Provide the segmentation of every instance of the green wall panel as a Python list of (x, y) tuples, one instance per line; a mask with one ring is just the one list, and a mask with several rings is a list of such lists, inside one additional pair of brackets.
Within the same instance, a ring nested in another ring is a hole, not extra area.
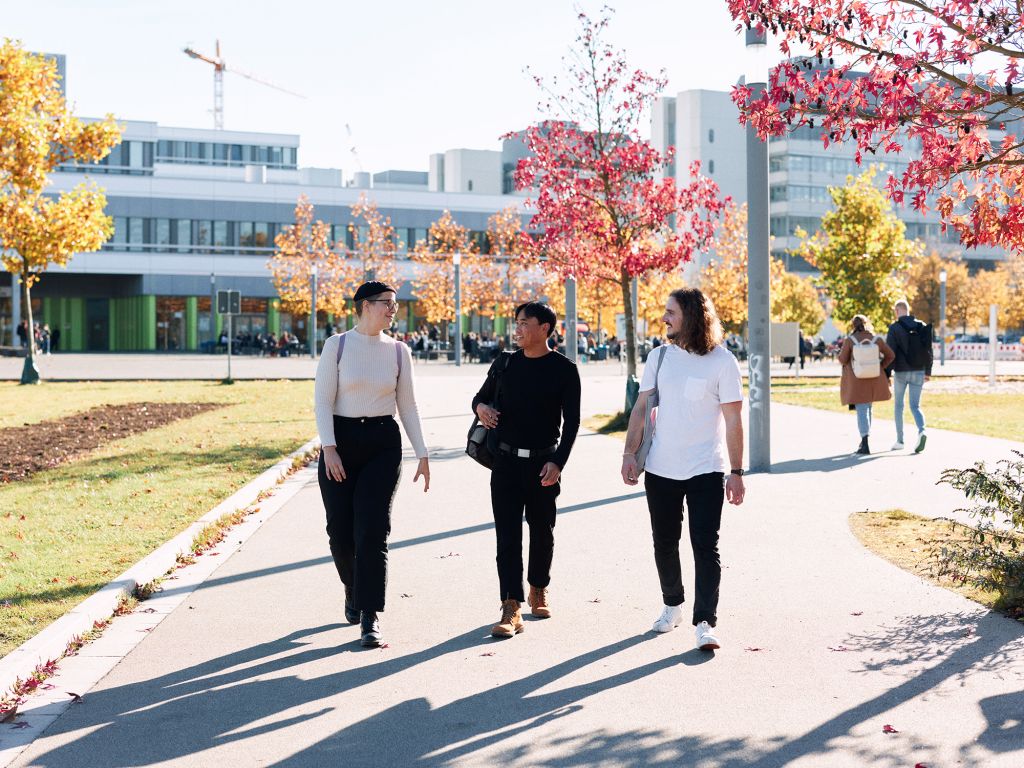
[(198, 306), (197, 297), (186, 297), (186, 331), (185, 348), (188, 350), (194, 350), (198, 349)]

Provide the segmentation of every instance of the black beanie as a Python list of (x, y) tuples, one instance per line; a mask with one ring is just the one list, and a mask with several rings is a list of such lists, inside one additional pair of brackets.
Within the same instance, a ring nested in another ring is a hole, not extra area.
[(373, 280), (363, 283), (356, 291), (353, 297), (353, 301), (357, 302), (370, 297), (386, 292), (394, 292), (397, 296), (397, 291), (392, 287), (383, 282)]

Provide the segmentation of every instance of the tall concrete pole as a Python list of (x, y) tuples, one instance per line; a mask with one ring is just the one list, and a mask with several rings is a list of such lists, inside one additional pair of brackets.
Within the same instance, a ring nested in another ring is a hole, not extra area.
[(461, 253), (453, 253), (455, 305), (455, 331), (453, 336), (454, 346), (454, 360), (456, 367), (461, 366), (462, 360), (462, 343), (461, 328), (462, 306), (461, 265)]
[(572, 362), (577, 362), (577, 282), (573, 276), (567, 276), (565, 282), (565, 354)]
[[(770, 270), (769, 225), (768, 152), (767, 143), (760, 140), (752, 124), (748, 122), (746, 147), (748, 219), (748, 311), (749, 421), (750, 469), (754, 471), (771, 471), (770, 433)], [(751, 100), (757, 100), (766, 88), (767, 70), (763, 63), (767, 39), (752, 29), (746, 31), (748, 65), (747, 85), (751, 90)]]

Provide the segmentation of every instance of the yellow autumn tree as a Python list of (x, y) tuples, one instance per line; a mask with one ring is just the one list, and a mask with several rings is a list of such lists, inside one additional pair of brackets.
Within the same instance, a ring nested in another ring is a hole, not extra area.
[[(726, 331), (732, 333), (743, 333), (746, 326), (748, 314), (748, 260), (747, 237), (747, 208), (745, 204), (737, 208), (731, 205), (727, 210), (715, 242), (716, 257), (701, 270), (698, 280), (700, 289), (711, 298)], [(779, 259), (772, 259), (770, 266), (771, 289), (773, 293), (778, 291), (782, 283), (785, 266)]]
[(491, 253), (479, 259), (479, 278), (474, 288), (480, 308), (490, 308), (490, 317), (499, 316), (510, 318), (515, 307), (534, 298), (540, 283), (538, 264), (525, 246), (525, 235), (522, 228), (522, 221), (516, 206), (509, 206), (488, 218), (487, 233)]
[(1007, 328), (1012, 312), (1010, 305), (1011, 293), (1004, 276), (997, 270), (981, 270), (971, 277), (967, 284), (963, 319), (965, 327), (972, 329), (979, 333), (987, 333), (990, 317), (990, 305), (997, 305), (997, 327)]
[(276, 249), (268, 264), (283, 310), (299, 315), (309, 315), (312, 307), (312, 276), (315, 267), (317, 275), (317, 309), (342, 316), (347, 311), (346, 302), (351, 293), (352, 277), (351, 265), (332, 247), (329, 224), (314, 219), (314, 205), (302, 194), (295, 207), (295, 223), (286, 227), (275, 238)]
[(944, 258), (938, 251), (932, 250), (915, 258), (911, 261), (906, 274), (908, 299), (914, 316), (922, 321), (933, 325), (936, 339), (938, 338), (941, 312), (940, 273), (945, 269), (947, 277), (946, 291), (947, 325), (951, 319), (963, 320), (967, 287), (970, 278), (966, 264), (962, 260), (955, 258)]
[(68, 112), (54, 61), (25, 51), (19, 43), (6, 39), (0, 47), (0, 262), (7, 271), (20, 277), (23, 318), (29, 328), (28, 348), (20, 383), (36, 383), (40, 378), (35, 363), (31, 288), (51, 265), (65, 266), (73, 254), (99, 250), (113, 233), (113, 220), (104, 213), (106, 199), (102, 189), (86, 182), (56, 196), (46, 193), (51, 173), (62, 163), (73, 161), (81, 163), (99, 162), (120, 140), (122, 130), (111, 115), (98, 122), (85, 123)]
[(399, 289), (401, 284), (396, 258), (403, 245), (396, 237), (390, 218), (382, 215), (375, 203), (362, 194), (351, 210), (353, 221), (348, 227), (353, 236), (353, 247), (346, 253), (347, 295), (351, 296), (359, 284), (368, 280), (379, 280)]
[[(416, 266), (416, 274), (413, 282), (417, 305), (417, 313), (432, 323), (455, 320), (454, 254), (460, 254), (462, 274), (471, 274), (475, 267), (478, 256), (476, 246), (470, 241), (468, 229), (458, 224), (446, 209), (439, 219), (431, 224), (426, 240), (418, 241), (410, 255)], [(475, 305), (471, 282), (467, 280), (463, 285), (463, 311)]]
[(771, 292), (771, 318), (773, 322), (797, 322), (805, 336), (816, 336), (820, 331), (826, 318), (826, 313), (819, 296), (818, 290), (810, 277), (801, 277), (785, 270), (780, 260), (773, 259), (773, 279), (777, 273), (779, 277), (773, 281)]
[(998, 269), (1006, 284), (1009, 296), (1009, 305), (1007, 313), (1007, 326), (1013, 328), (1024, 328), (1024, 251), (1018, 251), (1007, 254), (1005, 261), (1001, 262)]

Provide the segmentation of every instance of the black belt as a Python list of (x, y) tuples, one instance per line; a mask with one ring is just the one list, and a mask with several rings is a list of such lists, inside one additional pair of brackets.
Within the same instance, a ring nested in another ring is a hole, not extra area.
[(394, 421), (394, 417), (389, 415), (385, 416), (348, 417), (334, 415), (334, 419), (339, 421), (345, 424), (368, 423), (383, 424)]
[(550, 455), (556, 453), (556, 446), (553, 445), (547, 448), (535, 449), (518, 449), (504, 442), (499, 442), (499, 451), (504, 454), (518, 457), (519, 458), (536, 458)]

